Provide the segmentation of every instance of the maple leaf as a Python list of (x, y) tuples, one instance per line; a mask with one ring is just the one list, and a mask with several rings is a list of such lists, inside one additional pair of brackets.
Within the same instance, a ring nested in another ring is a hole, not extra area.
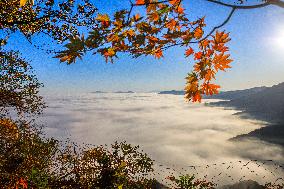
[(27, 3), (31, 3), (29, 4), (32, 5), (34, 4), (34, 0), (20, 0), (20, 7), (22, 7), (26, 5)]
[(197, 102), (201, 103), (201, 97), (202, 99), (200, 92), (196, 92), (193, 96), (192, 98), (192, 102)]
[[(103, 54), (105, 58), (106, 62), (108, 62), (108, 58), (111, 57), (115, 56), (116, 53), (114, 49), (112, 48), (108, 48)], [(112, 63), (112, 58), (111, 61)]]
[(145, 0), (136, 0), (136, 4), (139, 5), (145, 4)]
[(207, 83), (202, 85), (202, 90), (206, 93), (204, 94), (209, 95), (218, 94), (218, 90), (220, 87), (219, 85)]
[(201, 59), (203, 55), (203, 53), (202, 52), (199, 52), (195, 53), (194, 57), (195, 55), (194, 59), (197, 60)]
[(206, 73), (204, 77), (205, 81), (210, 81), (212, 78), (215, 79), (215, 71), (210, 69), (209, 68), (206, 72)]
[(147, 13), (149, 13), (153, 11), (156, 11), (157, 7), (157, 4), (151, 4), (147, 5)]
[(222, 43), (220, 44), (215, 44), (213, 47), (214, 50), (221, 52), (223, 52), (223, 53), (228, 51), (230, 49)]
[(138, 21), (141, 17), (140, 14), (136, 14), (135, 16), (134, 14), (134, 21)]
[(25, 6), (25, 5), (27, 2), (27, 0), (20, 0), (20, 7)]
[(180, 2), (180, 0), (169, 0), (169, 3), (173, 5), (178, 5)]
[(196, 39), (200, 39), (203, 35), (203, 30), (199, 27), (197, 28), (196, 28), (194, 32), (194, 36)]
[(97, 18), (95, 19), (101, 22), (104, 27), (108, 27), (110, 24), (110, 19), (108, 15), (106, 14), (98, 14)]
[(210, 41), (206, 39), (204, 40), (203, 40), (199, 43), (199, 47), (204, 49), (205, 48), (209, 46)]
[(206, 51), (206, 56), (209, 57), (213, 55), (214, 51), (215, 50), (209, 49)]
[(186, 57), (187, 57), (194, 53), (194, 50), (190, 47), (191, 48), (187, 49), (185, 53)]
[(174, 19), (171, 19), (168, 23), (167, 21), (166, 27), (171, 30), (175, 30), (177, 23)]
[(152, 21), (158, 21), (160, 17), (158, 13), (157, 12), (153, 12), (153, 13), (149, 15), (149, 20)]
[(215, 43), (225, 43), (229, 41), (230, 41), (229, 34), (230, 33), (225, 33), (224, 31), (222, 32), (216, 31), (216, 35), (214, 37)]
[(181, 5), (177, 7), (176, 12), (180, 14), (184, 14), (184, 8), (181, 7)]
[(219, 53), (221, 54), (216, 54), (214, 57), (213, 61), (212, 61), (214, 65), (214, 67), (216, 71), (220, 70), (225, 71), (225, 69), (230, 68), (231, 68), (229, 64), (234, 60), (230, 59), (229, 58), (230, 55), (229, 54), (225, 55), (223, 54), (225, 53)]
[(197, 63), (194, 65), (194, 71), (199, 72), (201, 69), (201, 65)]
[(111, 33), (111, 35), (107, 37), (108, 42), (118, 42), (120, 39), (118, 35), (117, 34), (113, 35)]
[(128, 30), (125, 32), (125, 33), (131, 37), (135, 35), (135, 31), (132, 29)]
[(163, 52), (160, 48), (156, 50), (155, 49), (154, 56), (154, 57), (158, 59), (162, 57), (163, 57)]
[(159, 41), (159, 39), (153, 36), (147, 36), (148, 40), (149, 38), (150, 43), (154, 43)]

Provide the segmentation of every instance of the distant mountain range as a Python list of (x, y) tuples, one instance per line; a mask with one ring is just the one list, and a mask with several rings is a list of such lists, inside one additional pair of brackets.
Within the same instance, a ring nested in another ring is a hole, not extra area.
[[(237, 140), (248, 137), (256, 137), (263, 140), (284, 146), (284, 83), (280, 83), (271, 87), (257, 87), (249, 89), (232, 91), (222, 92), (216, 95), (212, 96), (207, 96), (204, 98), (215, 99), (221, 99), (226, 101), (213, 102), (208, 105), (217, 106), (228, 107), (236, 109), (242, 111), (238, 115), (245, 118), (252, 118), (265, 121), (269, 123), (269, 125), (246, 134), (235, 137), (233, 140)], [(158, 94), (165, 94), (182, 95), (185, 93), (182, 91), (177, 91), (174, 90), (170, 91), (163, 91)]]
[[(230, 100), (241, 97), (252, 94), (262, 91), (262, 90), (268, 88), (266, 87), (257, 87), (253, 88), (241, 90), (227, 91), (222, 91), (218, 94), (211, 96), (204, 96), (204, 98), (209, 99), (219, 99)], [(172, 90), (168, 91), (162, 91), (157, 94), (164, 94), (179, 95), (183, 95), (185, 94), (183, 90)]]
[(92, 93), (136, 93), (132, 91), (122, 91), (110, 92), (100, 91), (96, 91), (94, 92), (89, 92)]
[(178, 95), (184, 95), (185, 94), (184, 91), (175, 90), (171, 90), (169, 91), (161, 91), (157, 94), (165, 94)]
[(116, 91), (118, 92), (113, 92), (116, 93), (136, 93), (132, 91)]
[[(211, 96), (205, 96), (204, 99), (217, 99), (228, 100), (226, 101), (222, 101), (218, 102), (210, 103), (210, 105), (219, 106), (232, 107), (239, 110), (243, 111), (242, 116), (244, 116), (247, 114), (255, 118), (270, 122), (275, 124), (284, 123), (284, 82), (277, 85), (270, 87), (257, 87), (248, 89), (231, 91), (221, 92), (219, 94)], [(170, 90), (172, 91), (162, 91), (158, 94), (160, 94), (184, 95), (184, 91)]]
[(284, 83), (280, 83), (271, 87), (262, 87), (243, 90), (227, 92), (221, 97), (222, 94), (220, 94), (221, 99), (226, 99), (230, 101), (223, 101), (212, 103), (210, 105), (232, 107), (242, 111), (241, 116), (245, 116), (247, 115), (254, 118), (269, 122), (273, 124), (284, 124)]

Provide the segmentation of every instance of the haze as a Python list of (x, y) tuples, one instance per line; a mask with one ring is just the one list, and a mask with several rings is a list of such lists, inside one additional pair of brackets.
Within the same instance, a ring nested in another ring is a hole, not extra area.
[[(106, 144), (110, 144), (116, 141), (127, 141), (128, 143), (140, 145), (141, 149), (154, 159), (157, 171), (166, 172), (166, 167), (171, 168), (172, 173), (184, 167), (186, 172), (197, 173), (188, 166), (193, 165), (200, 165), (203, 171), (198, 171), (203, 176), (208, 174), (210, 178), (219, 174), (219, 172), (225, 173), (217, 177), (224, 182), (230, 182), (228, 175), (232, 176), (234, 181), (237, 181), (243, 177), (253, 179), (262, 182), (275, 181), (282, 173), (274, 169), (275, 174), (271, 174), (273, 167), (260, 166), (251, 163), (249, 172), (247, 167), (242, 171), (243, 164), (251, 159), (264, 160), (272, 160), (282, 165), (284, 161), (284, 151), (279, 146), (263, 142), (256, 139), (233, 142), (228, 140), (238, 135), (247, 133), (263, 126), (264, 123), (255, 120), (241, 119), (235, 115), (236, 111), (232, 110), (224, 110), (224, 108), (210, 107), (206, 105), (207, 99), (201, 104), (185, 103), (183, 96), (167, 95), (160, 95), (153, 93), (140, 93), (126, 94), (104, 93), (88, 93), (75, 96), (64, 96), (51, 97), (47, 99), (49, 107), (44, 114), (43, 118), (48, 127), (46, 131), (50, 136), (54, 136), (61, 140), (69, 138), (73, 141), (83, 144), (84, 143), (97, 145)], [(256, 147), (261, 145), (261, 149)], [(206, 165), (212, 165), (207, 168)], [(216, 163), (216, 167), (212, 166)], [(164, 165), (161, 167), (157, 165)]]

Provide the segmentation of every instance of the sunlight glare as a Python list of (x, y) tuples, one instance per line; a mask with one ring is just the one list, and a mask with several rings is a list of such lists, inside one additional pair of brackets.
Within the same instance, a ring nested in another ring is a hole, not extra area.
[(279, 28), (276, 32), (274, 37), (273, 38), (273, 43), (275, 47), (276, 45), (277, 49), (284, 50), (284, 27)]

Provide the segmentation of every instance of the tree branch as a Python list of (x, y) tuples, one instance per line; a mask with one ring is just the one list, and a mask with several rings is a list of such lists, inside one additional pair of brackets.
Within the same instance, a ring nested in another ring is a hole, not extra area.
[(206, 39), (211, 35), (218, 29), (222, 27), (227, 24), (232, 17), (234, 12), (238, 9), (233, 7), (230, 13), (227, 17), (220, 25), (216, 26), (205, 36), (201, 39), (197, 41), (192, 41), (187, 43), (181, 42), (183, 43), (178, 43), (163, 47), (162, 50), (165, 50), (171, 47), (180, 45), (193, 44), (199, 43)]
[(275, 5), (280, 7), (283, 8), (284, 8), (284, 2), (280, 0), (268, 0), (266, 1), (272, 5)]
[(41, 17), (34, 18), (30, 20), (18, 20), (10, 22), (8, 21), (1, 21), (0, 19), (0, 24), (5, 25), (13, 26), (19, 24), (28, 24), (48, 18), (57, 16), (59, 15), (54, 13), (52, 14), (48, 14)]
[[(246, 5), (248, 6), (242, 5), (238, 5), (230, 4), (215, 0), (206, 0), (206, 1), (220, 5), (227, 7), (238, 9), (253, 9), (265, 7), (272, 4), (273, 3), (269, 3), (269, 1), (266, 2), (261, 4), (253, 5)], [(279, 1), (277, 0), (271, 0), (274, 1)]]
[(232, 8), (231, 12), (230, 13), (226, 19), (219, 25), (214, 27), (207, 35), (200, 40), (192, 42), (190, 43), (198, 43), (206, 39), (211, 35), (218, 29), (222, 27), (227, 24), (233, 15), (233, 14), (236, 10), (238, 8)]

